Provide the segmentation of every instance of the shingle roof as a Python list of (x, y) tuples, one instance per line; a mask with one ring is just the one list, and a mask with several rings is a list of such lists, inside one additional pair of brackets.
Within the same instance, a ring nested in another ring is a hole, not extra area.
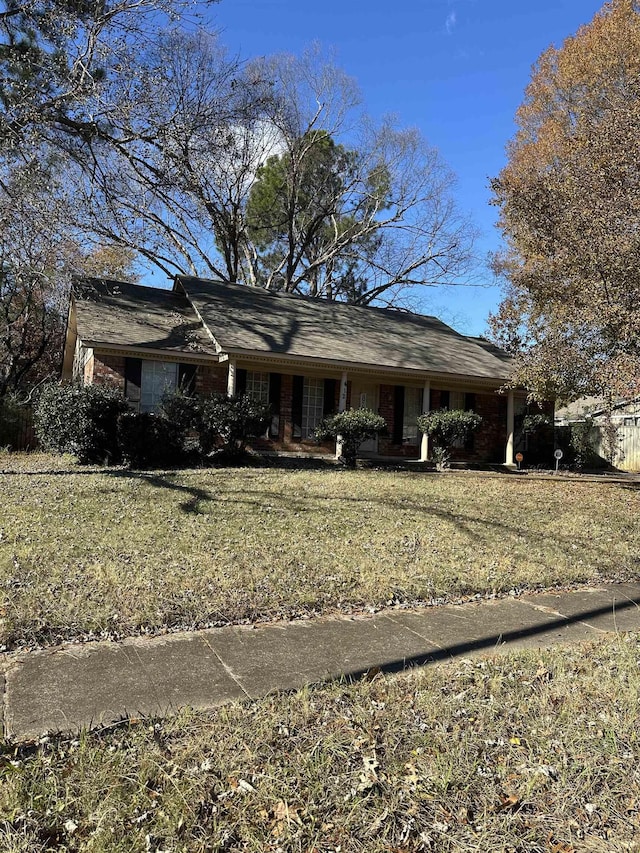
[(404, 313), (399, 311), (315, 300), (248, 287), (188, 277), (177, 277), (176, 288), (182, 288), (223, 351), (238, 353), (243, 351), (278, 354), (416, 371), (450, 374), (502, 381), (509, 376), (509, 357), (486, 342), (461, 335), (434, 317)]
[(215, 347), (186, 297), (181, 293), (105, 279), (78, 279), (73, 285), (78, 336), (85, 342), (110, 344), (136, 348), (166, 350), (180, 352), (216, 354)]

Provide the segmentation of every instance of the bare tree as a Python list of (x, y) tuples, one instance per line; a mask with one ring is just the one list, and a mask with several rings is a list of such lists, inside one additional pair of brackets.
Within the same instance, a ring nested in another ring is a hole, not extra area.
[(417, 132), (398, 130), (390, 121), (377, 128), (357, 112), (358, 94), (354, 81), (313, 50), (302, 57), (276, 56), (244, 64), (228, 57), (211, 36), (173, 31), (161, 35), (153, 49), (130, 60), (127, 73), (120, 74), (105, 99), (110, 102), (99, 133), (83, 146), (77, 159), (85, 192), (86, 227), (104, 239), (130, 247), (170, 275), (177, 272), (213, 276), (234, 282), (361, 302), (390, 297), (408, 285), (464, 282), (471, 259), (473, 228), (457, 210), (452, 193), (453, 179), (435, 150), (426, 145)]

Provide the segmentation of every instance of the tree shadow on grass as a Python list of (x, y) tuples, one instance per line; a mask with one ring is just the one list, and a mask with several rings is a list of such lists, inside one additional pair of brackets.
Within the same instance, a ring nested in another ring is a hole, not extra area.
[(137, 481), (153, 487), (177, 492), (189, 496), (178, 505), (185, 513), (196, 514), (203, 514), (199, 504), (214, 500), (211, 492), (201, 488), (181, 483), (174, 479), (178, 472), (148, 472), (116, 471), (112, 472), (104, 471), (109, 475), (119, 478)]
[(199, 503), (213, 500), (213, 495), (208, 490), (178, 482), (175, 478), (182, 472), (181, 468), (171, 471), (133, 471), (124, 469), (87, 467), (81, 468), (23, 471), (0, 471), (0, 476), (16, 476), (20, 475), (49, 477), (56, 476), (74, 477), (79, 476), (103, 476), (112, 479), (136, 481), (140, 483), (145, 483), (153, 487), (179, 492), (189, 496), (186, 500), (182, 501), (179, 505), (184, 512), (197, 514), (201, 512)]

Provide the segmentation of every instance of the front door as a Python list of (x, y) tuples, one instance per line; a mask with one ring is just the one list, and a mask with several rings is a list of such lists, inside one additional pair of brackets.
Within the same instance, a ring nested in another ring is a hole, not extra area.
[[(378, 385), (373, 383), (359, 382), (355, 379), (352, 384), (351, 403), (351, 407), (355, 409), (370, 409), (377, 413), (378, 409)], [(359, 449), (359, 453), (368, 455), (369, 454), (373, 455), (378, 453), (378, 440), (377, 436), (372, 439), (365, 441)]]

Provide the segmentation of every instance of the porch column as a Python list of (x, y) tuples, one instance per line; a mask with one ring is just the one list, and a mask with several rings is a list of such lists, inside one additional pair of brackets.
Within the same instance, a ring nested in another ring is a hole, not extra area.
[(229, 359), (228, 364), (228, 370), (227, 393), (228, 396), (231, 397), (235, 396), (236, 390), (236, 359)]
[(347, 372), (343, 371), (340, 381), (340, 388), (338, 408), (338, 412), (342, 412), (346, 410), (347, 396)]
[[(346, 408), (347, 398), (347, 372), (343, 370), (341, 377), (340, 384), (338, 408), (338, 412), (344, 412)], [(338, 459), (342, 456), (342, 439), (339, 434), (336, 440), (335, 458)]]
[(507, 400), (507, 438), (505, 460), (505, 465), (514, 466), (514, 392), (509, 390)]
[[(422, 413), (427, 414), (430, 409), (430, 380), (426, 380), (424, 386), (423, 390)], [(421, 442), (420, 461), (425, 462), (428, 460), (429, 447), (428, 436), (425, 432), (422, 435)]]

